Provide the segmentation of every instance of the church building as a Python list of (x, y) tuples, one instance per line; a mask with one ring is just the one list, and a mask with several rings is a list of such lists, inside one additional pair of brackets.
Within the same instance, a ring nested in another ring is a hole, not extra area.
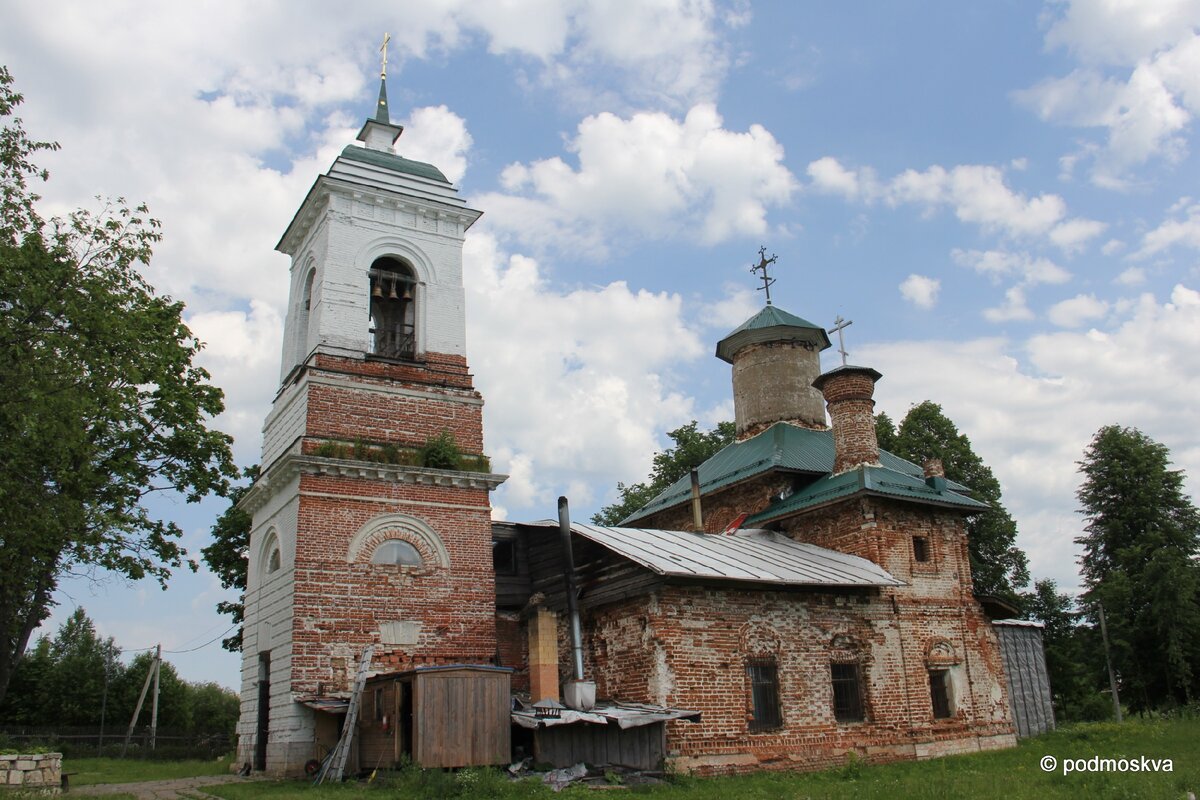
[[(391, 766), (405, 756), (432, 767), (506, 762), (509, 737), (540, 761), (600, 763), (635, 748), (634, 761), (708, 773), (767, 768), (815, 769), (844, 763), (849, 752), (876, 762), (1011, 746), (1015, 739), (1004, 666), (995, 631), (972, 591), (965, 520), (986, 508), (933, 463), (918, 466), (878, 449), (871, 398), (880, 372), (846, 363), (821, 375), (820, 353), (831, 346), (826, 330), (770, 304), (716, 344), (716, 356), (731, 365), (738, 439), (614, 528), (561, 521), (492, 523), (489, 495), (506, 477), (492, 473), (483, 449), (482, 404), (466, 362), (462, 252), (464, 234), (478, 218), (437, 168), (394, 153), (402, 128), (390, 122), (383, 81), (376, 113), (313, 186), (277, 246), (292, 259), (279, 389), (265, 423), (261, 474), (241, 503), (253, 517), (245, 609), (239, 761), (273, 774), (296, 774), (324, 758), (350, 719), (359, 729), (358, 767)], [(505, 731), (473, 735), (493, 742), (487, 753), (453, 756), (422, 749), (421, 737), (453, 745), (470, 715), (434, 703), (433, 675), (453, 675), (463, 697), (486, 690)], [(362, 718), (346, 713), (357, 679)], [(591, 696), (559, 689), (578, 682), (595, 687)]]

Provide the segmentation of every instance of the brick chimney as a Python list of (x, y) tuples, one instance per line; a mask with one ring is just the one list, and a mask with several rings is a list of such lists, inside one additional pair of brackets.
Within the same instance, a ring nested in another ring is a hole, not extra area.
[(879, 448), (875, 428), (873, 392), (875, 383), (882, 375), (874, 369), (856, 366), (842, 366), (820, 375), (812, 385), (823, 393), (831, 422), (835, 451), (834, 473), (838, 474), (865, 464), (879, 465)]

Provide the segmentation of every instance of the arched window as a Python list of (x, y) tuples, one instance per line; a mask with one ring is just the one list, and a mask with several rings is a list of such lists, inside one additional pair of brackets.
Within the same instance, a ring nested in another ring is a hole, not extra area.
[(307, 357), (309, 350), (309, 325), (311, 317), (311, 309), (313, 301), (313, 293), (315, 278), (315, 269), (309, 269), (306, 276), (302, 290), (299, 308), (296, 309), (297, 319), (297, 325), (296, 358), (298, 362), (302, 361)]
[(278, 539), (276, 533), (272, 530), (268, 535), (262, 551), (265, 555), (264, 562), (264, 572), (268, 575), (278, 572), (281, 567), (281, 551)]
[(408, 542), (398, 539), (389, 539), (380, 543), (373, 552), (370, 563), (380, 564), (410, 566), (421, 566), (423, 562), (419, 553), (413, 545)]
[(416, 275), (410, 266), (393, 257), (386, 256), (375, 260), (370, 269), (370, 318), (372, 342), (372, 353), (386, 357), (411, 360), (415, 358), (416, 350), (415, 322), (416, 318)]

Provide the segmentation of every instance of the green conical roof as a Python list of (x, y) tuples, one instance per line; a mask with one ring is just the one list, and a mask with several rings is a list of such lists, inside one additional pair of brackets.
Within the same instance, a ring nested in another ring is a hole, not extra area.
[(716, 354), (718, 358), (731, 363), (736, 352), (750, 344), (774, 341), (809, 341), (820, 350), (829, 348), (831, 343), (825, 331), (822, 327), (772, 305), (768, 305), (717, 343)]
[(381, 77), (380, 87), (376, 113), (374, 121), (384, 124), (390, 124), (390, 119), (388, 107), (386, 88), (386, 78)]

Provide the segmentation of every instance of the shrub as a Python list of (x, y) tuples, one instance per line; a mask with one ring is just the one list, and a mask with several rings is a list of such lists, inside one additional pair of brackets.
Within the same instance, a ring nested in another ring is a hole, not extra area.
[(419, 451), (422, 466), (438, 469), (460, 469), (462, 454), (451, 432), (447, 429), (443, 429), (440, 433), (426, 441)]

